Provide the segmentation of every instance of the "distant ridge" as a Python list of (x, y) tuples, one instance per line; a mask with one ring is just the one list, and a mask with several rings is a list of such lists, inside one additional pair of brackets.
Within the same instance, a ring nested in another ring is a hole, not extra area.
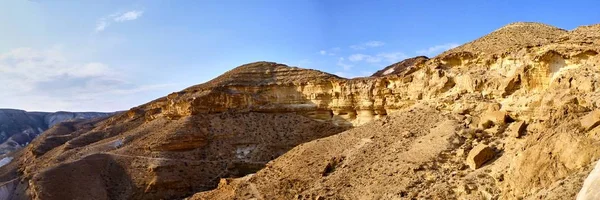
[(88, 119), (102, 117), (106, 117), (111, 115), (114, 113), (86, 112), (67, 112), (63, 111), (55, 112), (28, 112), (23, 110), (11, 109), (0, 109), (0, 154), (5, 154), (29, 143), (36, 137), (43, 132), (56, 124), (66, 121)]

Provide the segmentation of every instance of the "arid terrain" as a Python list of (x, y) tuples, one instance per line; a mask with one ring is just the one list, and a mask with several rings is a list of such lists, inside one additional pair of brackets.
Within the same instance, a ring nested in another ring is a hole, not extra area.
[(597, 199), (600, 185), (600, 169), (594, 170), (600, 153), (600, 25), (582, 26), (570, 31), (538, 23), (512, 23), (480, 38), (430, 58), (422, 56), (404, 60), (383, 69), (369, 77), (349, 79), (318, 71), (269, 62), (256, 62), (240, 66), (208, 82), (190, 87), (105, 119), (63, 122), (47, 130), (26, 147), (10, 154), (12, 159), (0, 169), (0, 199), (312, 199), (576, 199)]
[(56, 124), (66, 121), (81, 120), (103, 117), (107, 117), (115, 113), (82, 112), (57, 112), (53, 113), (43, 112), (27, 112), (22, 110), (6, 109), (0, 109), (0, 155), (7, 154), (28, 144), (36, 137), (43, 132)]

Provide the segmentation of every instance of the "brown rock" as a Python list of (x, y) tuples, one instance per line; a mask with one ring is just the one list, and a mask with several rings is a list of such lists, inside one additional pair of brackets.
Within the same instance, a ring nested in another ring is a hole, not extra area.
[(485, 132), (492, 136), (494, 136), (498, 135), (502, 133), (502, 129), (498, 126), (493, 126), (493, 127), (486, 129)]
[(596, 110), (591, 112), (582, 118), (580, 120), (581, 126), (587, 131), (588, 131), (594, 128), (599, 125), (600, 125), (600, 110)]
[(508, 128), (509, 130), (508, 135), (515, 138), (519, 138), (525, 131), (526, 125), (524, 121), (520, 121), (518, 122), (517, 122), (510, 124)]
[(489, 111), (483, 114), (479, 124), (480, 126), (481, 127), (486, 129), (492, 127), (492, 125), (499, 125), (504, 124), (507, 122), (508, 116), (506, 112), (504, 111)]
[(501, 108), (501, 104), (497, 103), (493, 103), (488, 106), (488, 111), (499, 111)]
[(488, 161), (494, 158), (495, 154), (496, 154), (491, 148), (486, 145), (482, 144), (480, 144), (471, 150), (467, 158), (467, 165), (469, 165), (471, 169), (477, 169), (479, 168)]

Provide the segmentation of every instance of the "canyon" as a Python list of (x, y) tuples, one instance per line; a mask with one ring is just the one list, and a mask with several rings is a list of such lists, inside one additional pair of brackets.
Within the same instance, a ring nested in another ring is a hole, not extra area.
[(22, 110), (6, 109), (0, 109), (0, 156), (16, 150), (28, 144), (36, 137), (43, 132), (56, 124), (66, 121), (77, 120), (81, 120), (102, 117), (108, 117), (114, 113), (84, 112), (56, 112), (52, 113), (46, 112), (27, 112)]
[(571, 199), (590, 199), (598, 192), (592, 188), (580, 191), (583, 186), (596, 184), (597, 170), (586, 180), (600, 156), (600, 115), (596, 114), (600, 107), (600, 25), (582, 26), (569, 31), (543, 24), (522, 22), (510, 24), (478, 39), (429, 58), (423, 56), (406, 59), (381, 70), (370, 77), (347, 79), (323, 72), (271, 62), (258, 62), (242, 65), (208, 82), (193, 86), (109, 117), (58, 123), (35, 139), (26, 147), (10, 154), (13, 159), (0, 168), (0, 196), (4, 199), (355, 199)]

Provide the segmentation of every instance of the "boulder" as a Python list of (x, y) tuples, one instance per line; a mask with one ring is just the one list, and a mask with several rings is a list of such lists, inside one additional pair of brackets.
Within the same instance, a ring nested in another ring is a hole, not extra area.
[(470, 168), (473, 169), (477, 169), (484, 165), (486, 162), (494, 158), (496, 153), (495, 153), (493, 149), (484, 144), (480, 144), (471, 150), (469, 153), (466, 161)]
[(524, 121), (520, 121), (518, 122), (517, 122), (510, 124), (508, 128), (509, 130), (508, 135), (515, 138), (519, 138), (525, 131), (526, 125)]
[(502, 133), (503, 130), (502, 130), (500, 126), (494, 126), (492, 127), (484, 130), (484, 131), (491, 136), (496, 136)]
[(485, 112), (482, 116), (479, 124), (480, 126), (481, 127), (485, 129), (490, 128), (494, 125), (498, 125), (505, 124), (508, 120), (508, 116), (506, 112), (504, 111), (487, 111), (489, 112)]
[(583, 128), (587, 131), (588, 131), (594, 128), (599, 125), (600, 125), (600, 110), (594, 110), (582, 118), (580, 119), (580, 123)]

